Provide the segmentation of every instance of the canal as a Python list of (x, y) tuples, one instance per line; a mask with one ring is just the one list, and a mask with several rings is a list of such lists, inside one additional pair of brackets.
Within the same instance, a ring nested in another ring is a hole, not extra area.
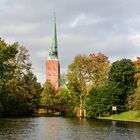
[(83, 119), (73, 118), (53, 117), (34, 117), (32, 118), (0, 118), (0, 140), (140, 140), (140, 124), (136, 123), (121, 122), (104, 120)]

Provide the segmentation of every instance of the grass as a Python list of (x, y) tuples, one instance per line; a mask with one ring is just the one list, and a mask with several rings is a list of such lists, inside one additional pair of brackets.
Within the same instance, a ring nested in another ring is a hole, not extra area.
[(140, 111), (126, 111), (128, 112), (124, 112), (119, 114), (112, 115), (109, 117), (99, 117), (99, 119), (103, 119), (114, 120), (127, 121), (136, 122), (140, 122)]

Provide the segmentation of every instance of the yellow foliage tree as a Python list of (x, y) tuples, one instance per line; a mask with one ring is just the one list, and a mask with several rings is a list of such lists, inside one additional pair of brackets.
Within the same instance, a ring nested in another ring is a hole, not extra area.
[(140, 57), (137, 57), (137, 60), (135, 61), (137, 72), (134, 77), (135, 77), (135, 78), (137, 81), (137, 88), (134, 93), (134, 94), (131, 95), (128, 100), (128, 105), (130, 109), (136, 110), (140, 110)]

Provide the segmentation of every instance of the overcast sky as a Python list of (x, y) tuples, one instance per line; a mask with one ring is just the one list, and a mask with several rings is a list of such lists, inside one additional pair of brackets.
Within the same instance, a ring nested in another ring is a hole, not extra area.
[(29, 50), (30, 58), (33, 65), (33, 69), (38, 79), (38, 81), (44, 83), (46, 78), (45, 71), (46, 60), (48, 56), (48, 52), (49, 48), (53, 14), (54, 8), (56, 12), (57, 27), (58, 45), (58, 52), (61, 68), (61, 74), (66, 70), (68, 65), (72, 62), (73, 58), (78, 54), (84, 54), (88, 55), (92, 53), (96, 53), (101, 52), (108, 56), (111, 62), (123, 58), (128, 58), (133, 60), (135, 57), (140, 56), (140, 0), (0, 0), (0, 36), (4, 39), (9, 43), (18, 42)]

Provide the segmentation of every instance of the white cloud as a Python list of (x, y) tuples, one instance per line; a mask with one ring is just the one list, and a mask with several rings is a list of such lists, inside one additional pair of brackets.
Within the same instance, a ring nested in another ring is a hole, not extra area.
[(79, 25), (81, 23), (82, 23), (85, 18), (85, 14), (84, 16), (83, 14), (78, 16), (73, 20), (75, 21), (71, 21), (73, 22), (69, 25), (72, 27), (75, 27)]
[(74, 20), (69, 24), (69, 26), (74, 28), (78, 26), (79, 26), (83, 25), (81, 26), (85, 25), (83, 26), (87, 25), (86, 26), (99, 23), (100, 21), (101, 23), (101, 19), (96, 17), (95, 19), (93, 16), (92, 16), (84, 14), (79, 14), (81, 15), (76, 16)]

